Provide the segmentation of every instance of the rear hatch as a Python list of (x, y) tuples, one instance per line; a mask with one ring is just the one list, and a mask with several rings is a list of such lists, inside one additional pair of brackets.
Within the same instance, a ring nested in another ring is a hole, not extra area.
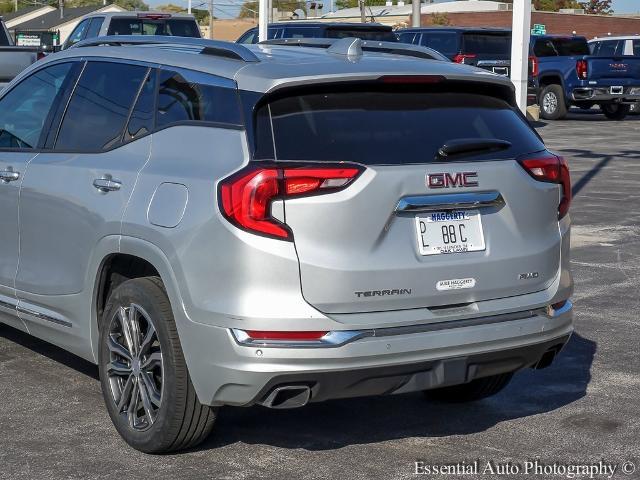
[(359, 87), (314, 86), (312, 90), (280, 94), (258, 113), (257, 143), (273, 144), (276, 161), (283, 166), (291, 162), (320, 166), (327, 164), (361, 168), (361, 173), (347, 188), (329, 194), (284, 199), (284, 219), (292, 234), (299, 260), (303, 297), (312, 305), (326, 313), (365, 312), (453, 305), (525, 294), (547, 288), (557, 275), (560, 257), (560, 236), (558, 226), (559, 185), (535, 181), (515, 159), (519, 157), (545, 156), (543, 144), (521, 116), (508, 103), (477, 84), (394, 85), (363, 84)]
[(464, 61), (458, 63), (464, 63), (476, 66), (502, 75), (509, 76), (510, 72), (511, 44), (511, 33), (507, 31), (471, 31), (463, 33), (461, 44), (461, 57)]

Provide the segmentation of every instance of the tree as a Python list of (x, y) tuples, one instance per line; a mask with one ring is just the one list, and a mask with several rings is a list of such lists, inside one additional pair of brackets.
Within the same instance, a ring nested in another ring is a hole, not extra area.
[(589, 1), (580, 2), (586, 13), (591, 14), (613, 14), (612, 4), (612, 0), (587, 0)]

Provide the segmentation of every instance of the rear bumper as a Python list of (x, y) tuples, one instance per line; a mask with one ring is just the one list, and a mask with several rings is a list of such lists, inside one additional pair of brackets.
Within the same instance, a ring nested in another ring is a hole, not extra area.
[(592, 102), (623, 103), (634, 103), (640, 101), (640, 86), (636, 87), (583, 87), (572, 89), (572, 101), (581, 102), (587, 101)]
[(307, 348), (260, 345), (247, 346), (240, 344), (230, 329), (197, 324), (198, 332), (193, 332), (203, 344), (201, 360), (191, 375), (201, 402), (211, 405), (231, 405), (246, 406), (265, 402), (277, 387), (308, 386), (311, 402), (358, 396), (409, 392), (465, 383), (477, 378), (523, 369), (545, 363), (563, 347), (572, 333), (572, 306), (568, 302), (567, 307), (548, 315), (538, 310), (521, 318), (496, 321), (495, 317), (470, 323), (447, 322), (446, 328), (433, 328), (432, 324), (428, 331), (399, 332), (388, 335), (368, 335), (332, 348)]

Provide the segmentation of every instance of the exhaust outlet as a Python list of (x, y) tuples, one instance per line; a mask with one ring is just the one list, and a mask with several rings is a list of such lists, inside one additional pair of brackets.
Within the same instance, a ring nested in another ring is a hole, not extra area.
[(307, 404), (311, 396), (311, 391), (308, 386), (300, 385), (289, 385), (274, 388), (270, 393), (260, 404), (268, 408), (279, 409), (285, 409), (302, 407)]
[(550, 366), (561, 349), (561, 347), (553, 347), (545, 352), (542, 356), (538, 362), (533, 368), (537, 370), (545, 369)]

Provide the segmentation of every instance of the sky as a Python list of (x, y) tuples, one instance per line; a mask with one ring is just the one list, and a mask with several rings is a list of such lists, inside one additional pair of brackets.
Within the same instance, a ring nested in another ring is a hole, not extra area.
[[(230, 18), (236, 16), (239, 9), (239, 5), (242, 5), (243, 0), (213, 0), (214, 6), (215, 16), (221, 18)], [(619, 14), (626, 13), (640, 13), (640, 0), (613, 0), (613, 6), (615, 13)], [(186, 6), (188, 0), (145, 0), (150, 6), (155, 6), (169, 3)], [(207, 8), (208, 0), (192, 0), (193, 7)], [(327, 4), (330, 0), (325, 0)]]

